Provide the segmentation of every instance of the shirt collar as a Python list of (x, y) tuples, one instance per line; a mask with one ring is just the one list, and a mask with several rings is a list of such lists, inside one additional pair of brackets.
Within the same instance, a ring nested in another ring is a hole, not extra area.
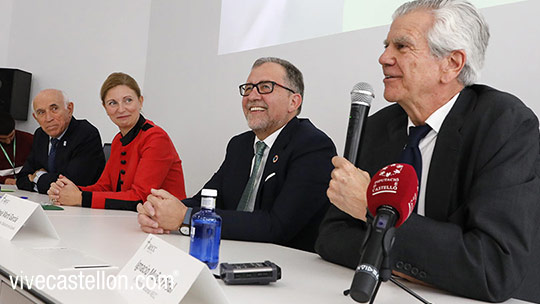
[[(286, 125), (286, 123), (284, 126), (274, 132), (263, 140), (261, 140), (261, 141), (265, 143), (268, 148), (269, 151), (280, 133)], [(256, 151), (256, 144), (259, 140), (256, 135), (253, 143), (254, 151)]]
[[(430, 126), (432, 130), (438, 134), (443, 123), (446, 117), (455, 103), (460, 93), (458, 92), (453, 98), (444, 105), (438, 109), (434, 112), (427, 118), (425, 123)], [(407, 135), (410, 128), (415, 126), (408, 116), (408, 120)]]
[[(67, 131), (69, 127), (69, 124), (68, 126), (60, 136), (56, 137), (56, 139), (58, 139), (60, 141)], [(50, 136), (49, 136), (49, 142), (52, 142), (50, 141), (54, 138)]]

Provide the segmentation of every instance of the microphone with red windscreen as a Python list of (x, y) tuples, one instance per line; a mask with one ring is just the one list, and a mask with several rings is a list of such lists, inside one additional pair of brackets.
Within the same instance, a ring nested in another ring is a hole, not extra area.
[[(388, 256), (393, 243), (395, 229), (405, 222), (413, 210), (417, 199), (418, 185), (417, 175), (414, 168), (407, 164), (391, 164), (378, 171), (371, 180), (366, 194), (368, 209), (375, 217), (368, 231), (368, 238), (364, 241), (362, 254), (351, 285), (350, 294), (355, 301), (365, 303), (371, 299), (374, 289), (379, 279), (379, 270), (384, 259)], [(390, 275), (385, 273), (383, 277), (386, 281)]]
[(407, 164), (391, 164), (378, 171), (376, 175), (372, 178), (368, 187), (367, 196), (367, 200), (368, 208), (371, 214), (376, 215), (379, 208), (383, 206), (389, 206), (394, 208), (398, 213), (399, 217), (395, 225), (396, 228), (402, 225), (413, 211), (417, 199), (418, 183), (416, 172), (412, 166)]

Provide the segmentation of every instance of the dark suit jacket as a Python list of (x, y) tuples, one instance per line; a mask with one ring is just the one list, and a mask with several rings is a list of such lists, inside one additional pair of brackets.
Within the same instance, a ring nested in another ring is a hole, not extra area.
[[(335, 147), (330, 138), (314, 126), (309, 120), (293, 118), (283, 129), (272, 146), (265, 165), (253, 212), (238, 212), (236, 208), (249, 178), (254, 151), (253, 147), (255, 134), (251, 131), (233, 137), (228, 145), (225, 159), (220, 168), (206, 184), (203, 188), (218, 189), (218, 196), (216, 206), (217, 213), (223, 218), (222, 231), (222, 238), (240, 240), (270, 242), (305, 250), (313, 251), (319, 225), (330, 203), (325, 193), (329, 182), (332, 168), (331, 159), (336, 153)], [(200, 192), (194, 197), (183, 201), (187, 206), (194, 207), (193, 214), (200, 209)]]
[[(537, 117), (518, 98), (486, 86), (474, 85), (463, 90), (442, 125), (435, 146), (428, 176), (425, 203), (425, 217), (414, 214), (397, 230), (395, 243), (391, 253), (391, 262), (394, 269), (438, 287), (463, 296), (490, 301), (502, 301), (512, 297), (540, 303), (540, 242), (538, 224), (540, 217), (540, 182), (537, 171), (539, 167), (539, 135)], [(391, 105), (369, 118), (359, 166), (372, 175), (382, 167), (397, 160), (406, 141), (407, 114), (397, 105)], [(332, 205), (322, 224), (316, 250), (324, 259), (353, 268), (357, 266), (360, 258), (360, 244), (365, 235), (366, 224), (349, 216)]]
[[(72, 118), (66, 132), (59, 143), (57, 149), (55, 163), (56, 163), (57, 173), (47, 173), (41, 176), (38, 181), (37, 186), (39, 193), (46, 193), (49, 188), (51, 183), (57, 180), (59, 174), (62, 174), (79, 186), (83, 186), (94, 184), (98, 179), (105, 165), (105, 160), (103, 152), (101, 139), (98, 130), (86, 120), (78, 120)], [(37, 170), (41, 168), (48, 170), (48, 152), (49, 136), (39, 127), (34, 134), (34, 139), (31, 152), (17, 178), (17, 188), (34, 192), (34, 184), (28, 178), (28, 174), (32, 174)]]

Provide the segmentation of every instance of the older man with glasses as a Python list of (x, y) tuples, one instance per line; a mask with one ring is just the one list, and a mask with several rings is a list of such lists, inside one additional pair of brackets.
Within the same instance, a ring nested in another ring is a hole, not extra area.
[[(292, 64), (280, 58), (259, 58), (254, 64), (246, 83), (239, 86), (244, 114), (251, 130), (234, 137), (229, 141), (224, 162), (203, 188), (218, 189), (216, 212), (223, 218), (222, 237), (228, 239), (270, 242), (313, 252), (319, 225), (329, 205), (329, 201), (325, 194), (330, 178), (332, 168), (331, 159), (336, 153), (335, 146), (329, 137), (317, 128), (307, 119), (300, 119), (296, 117), (300, 112), (304, 89), (302, 73)], [(150, 233), (162, 233), (180, 229), (181, 233), (188, 234), (191, 215), (200, 210), (200, 192), (192, 198), (181, 201), (163, 190), (152, 191), (146, 203), (138, 205), (139, 223), (144, 231)]]

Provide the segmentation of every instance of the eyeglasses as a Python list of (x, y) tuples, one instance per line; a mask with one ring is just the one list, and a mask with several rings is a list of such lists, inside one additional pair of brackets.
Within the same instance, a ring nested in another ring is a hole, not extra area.
[(248, 96), (253, 91), (254, 87), (256, 87), (259, 94), (269, 94), (273, 92), (275, 85), (276, 85), (289, 91), (294, 94), (297, 93), (293, 90), (280, 84), (273, 81), (262, 81), (256, 84), (250, 83), (246, 83), (239, 86), (240, 95), (243, 96)]

